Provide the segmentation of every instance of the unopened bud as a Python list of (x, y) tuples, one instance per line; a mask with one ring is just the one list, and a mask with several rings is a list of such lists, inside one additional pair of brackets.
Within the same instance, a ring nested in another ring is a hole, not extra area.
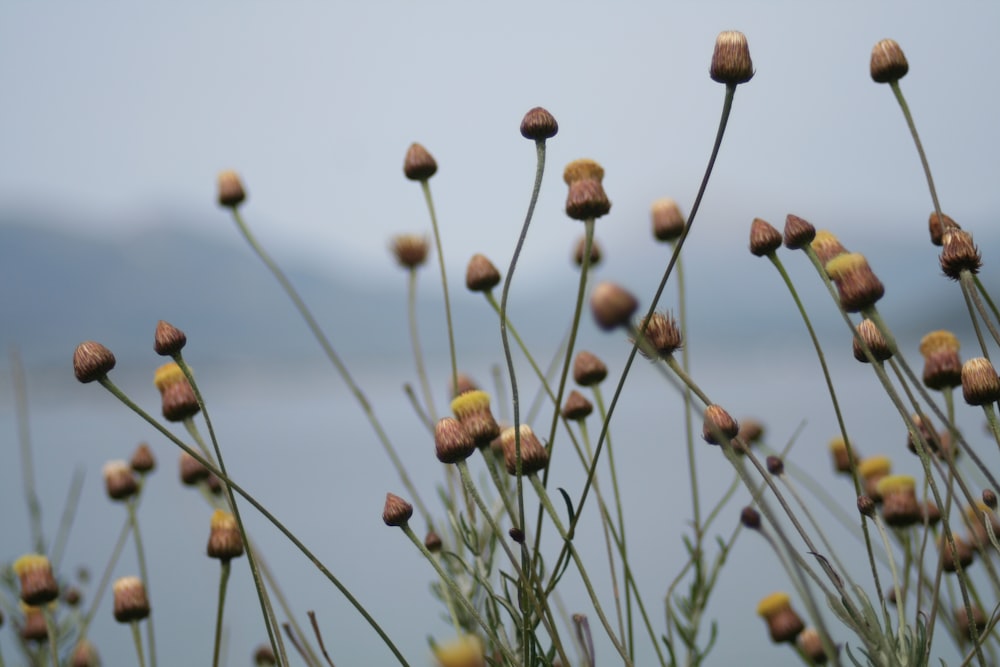
[(437, 172), (437, 163), (428, 151), (420, 143), (412, 143), (408, 149), (404, 161), (404, 174), (409, 180), (420, 181), (426, 181)]
[(539, 141), (543, 141), (556, 135), (558, 131), (558, 124), (552, 114), (542, 107), (535, 107), (527, 112), (523, 118), (520, 127), (520, 132), (524, 138)]
[(87, 341), (78, 345), (75, 350), (73, 360), (74, 373), (78, 381), (86, 383), (102, 379), (114, 368), (116, 361), (114, 356), (109, 349), (99, 343), (92, 341)]
[(230, 170), (226, 170), (219, 173), (217, 179), (217, 185), (218, 203), (223, 207), (235, 209), (246, 199), (246, 193), (242, 182), (239, 175), (234, 171)]
[(724, 31), (717, 36), (710, 68), (710, 76), (714, 81), (730, 85), (742, 84), (750, 80), (755, 75), (746, 37), (743, 33), (736, 31)]
[(761, 257), (773, 254), (782, 244), (782, 236), (780, 232), (768, 222), (760, 218), (756, 218), (751, 222), (749, 248), (751, 253), (757, 257)]
[(387, 493), (382, 516), (384, 522), (387, 526), (398, 527), (406, 525), (413, 513), (413, 506), (398, 496), (391, 493)]
[(908, 64), (904, 54), (898, 43), (891, 39), (883, 39), (874, 46), (871, 56), (870, 71), (872, 79), (879, 83), (889, 83), (897, 81), (908, 72)]
[(128, 576), (117, 579), (113, 585), (113, 611), (115, 619), (121, 623), (127, 623), (144, 619), (150, 615), (150, 607), (145, 587), (141, 579), (134, 576)]
[(609, 331), (619, 326), (627, 325), (638, 307), (638, 302), (632, 294), (616, 284), (608, 282), (603, 282), (596, 285), (591, 295), (591, 309), (596, 322), (600, 328)]

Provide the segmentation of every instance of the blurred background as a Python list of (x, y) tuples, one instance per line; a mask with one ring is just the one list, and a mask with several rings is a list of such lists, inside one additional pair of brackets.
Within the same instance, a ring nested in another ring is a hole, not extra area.
[[(431, 232), (420, 188), (402, 176), (403, 155), (413, 140), (426, 145), (440, 166), (431, 183), (441, 227), (462, 369), (491, 389), (493, 368), (503, 363), (497, 320), (481, 296), (464, 291), (468, 257), (482, 251), (506, 272), (529, 198), (535, 165), (535, 148), (517, 132), (524, 111), (541, 104), (555, 115), (561, 130), (548, 144), (548, 172), (511, 293), (511, 318), (543, 362), (552, 358), (571, 317), (578, 274), (569, 257), (583, 227), (565, 216), (562, 167), (580, 156), (601, 161), (613, 210), (596, 224), (604, 257), (595, 278), (617, 280), (648, 305), (670, 252), (650, 234), (649, 205), (671, 195), (689, 212), (714, 139), (725, 88), (707, 77), (715, 36), (724, 29), (746, 33), (757, 74), (739, 89), (718, 162), (685, 252), (693, 375), (733, 415), (763, 420), (777, 449), (798, 433), (791, 457), (853, 509), (853, 491), (845, 480), (831, 480), (825, 443), (837, 432), (817, 362), (777, 272), (746, 251), (750, 221), (759, 216), (780, 227), (790, 211), (836, 233), (847, 248), (864, 253), (887, 287), (880, 308), (917, 364), (916, 342), (929, 330), (952, 327), (973, 350), (959, 289), (942, 276), (925, 228), (932, 206), (916, 152), (891, 90), (868, 77), (871, 46), (886, 36), (901, 43), (911, 67), (902, 84), (928, 153), (944, 211), (973, 233), (984, 253), (983, 282), (997, 294), (990, 250), (996, 247), (1000, 140), (990, 79), (1000, 7), (986, 3), (634, 3), (364, 4), (221, 2), (148, 6), (9, 3), (0, 8), (0, 344), (0, 437), (8, 461), (0, 470), (0, 563), (29, 551), (10, 354), (20, 355), (26, 371), (30, 431), (47, 534), (54, 535), (74, 470), (86, 475), (62, 575), (83, 564), (100, 573), (126, 514), (105, 499), (100, 468), (147, 440), (161, 461), (139, 512), (153, 572), (150, 586), (161, 664), (204, 664), (211, 650), (217, 565), (203, 556), (210, 512), (198, 496), (176, 482), (177, 450), (97, 386), (80, 386), (70, 374), (71, 351), (81, 340), (100, 340), (119, 357), (114, 380), (150, 411), (159, 412), (152, 338), (157, 320), (166, 319), (189, 334), (185, 357), (197, 372), (233, 475), (297, 533), (367, 606), (414, 664), (431, 664), (426, 637), (449, 638), (444, 610), (428, 591), (434, 574), (403, 536), (380, 522), (384, 493), (403, 491), (363, 414), (277, 286), (215, 203), (215, 174), (228, 167), (240, 171), (248, 190), (244, 218), (300, 289), (374, 406), (426, 500), (433, 500), (441, 469), (401, 387), (416, 380), (406, 325), (406, 276), (387, 251), (393, 234)], [(681, 541), (691, 515), (678, 395), (648, 364), (638, 364), (612, 423), (637, 574), (658, 630), (663, 630), (663, 595), (686, 558)], [(904, 451), (905, 432), (868, 370), (850, 358), (850, 336), (802, 255), (781, 251), (831, 355), (849, 424), (864, 454), (897, 454), (900, 472), (917, 472), (919, 463)], [(707, 612), (721, 630), (711, 664), (791, 660), (788, 649), (772, 647), (753, 611), (760, 597), (790, 585), (760, 539), (741, 537)], [(333, 588), (269, 525), (253, 516), (251, 526), (301, 618), (313, 608), (337, 664), (390, 664), (391, 655)], [(265, 636), (245, 561), (235, 564), (227, 621), (227, 665), (244, 665)], [(420, 325), (439, 405), (444, 406), (448, 361), (439, 275), (435, 256), (420, 275)], [(129, 634), (112, 620), (109, 598), (90, 633), (108, 665), (135, 661)], [(578, 346), (600, 354), (617, 380), (629, 351), (622, 335), (598, 333), (587, 315)], [(733, 476), (717, 450), (698, 446), (705, 503)], [(582, 524), (581, 542), (604, 595), (610, 598), (598, 521)], [(583, 478), (567, 459), (552, 482), (577, 496)], [(591, 612), (579, 582), (568, 576), (565, 602), (571, 611)], [(728, 535), (747, 496), (740, 490), (712, 534)], [(863, 547), (845, 536), (846, 549), (865, 576)], [(609, 643), (597, 631), (601, 662), (614, 662)], [(136, 572), (130, 548), (114, 576)], [(9, 625), (0, 634), (3, 655), (14, 656)], [(676, 286), (670, 285), (660, 306), (677, 309)], [(522, 393), (538, 389), (521, 361)], [(969, 432), (981, 436), (978, 411), (968, 411)], [(951, 661), (956, 651), (943, 640), (938, 648)]]

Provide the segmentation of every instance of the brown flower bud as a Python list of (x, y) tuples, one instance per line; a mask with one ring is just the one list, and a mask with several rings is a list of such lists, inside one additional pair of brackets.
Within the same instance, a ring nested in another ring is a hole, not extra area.
[(14, 573), (20, 580), (20, 598), (26, 604), (32, 606), (39, 606), (55, 600), (58, 596), (58, 585), (54, 577), (49, 559), (45, 556), (37, 554), (27, 554), (17, 559), (14, 563), (12, 568)]
[(888, 475), (880, 480), (877, 486), (878, 492), (882, 497), (882, 516), (887, 525), (897, 527), (906, 527), (921, 522), (923, 518), (923, 511), (916, 497), (914, 477), (906, 475)]
[(432, 553), (438, 553), (441, 549), (443, 545), (442, 539), (437, 533), (430, 529), (427, 534), (424, 541), (425, 548)]
[(227, 561), (244, 555), (244, 545), (238, 524), (233, 514), (217, 508), (213, 513), (210, 522), (210, 533), (206, 550), (209, 557), (223, 561)]
[(785, 246), (790, 249), (799, 249), (811, 244), (817, 234), (814, 226), (803, 218), (792, 214), (787, 214), (783, 237)]
[(472, 439), (475, 447), (485, 447), (500, 434), (500, 428), (491, 412), (489, 394), (483, 391), (476, 390), (462, 394), (454, 399), (451, 404), (452, 411), (464, 430)]
[(162, 356), (173, 356), (179, 353), (186, 344), (186, 336), (184, 332), (165, 321), (160, 320), (157, 325), (154, 338), (154, 349), (156, 353)]
[(520, 132), (524, 138), (539, 141), (543, 141), (556, 135), (558, 131), (558, 124), (552, 114), (542, 107), (535, 107), (527, 112), (523, 118), (520, 127)]
[(815, 628), (809, 627), (802, 630), (797, 639), (797, 644), (801, 652), (807, 656), (811, 664), (816, 665), (821, 665), (827, 662), (827, 658), (821, 637)]
[(99, 656), (96, 649), (90, 641), (84, 638), (77, 643), (70, 658), (70, 667), (100, 667), (101, 663)]
[(413, 506), (398, 496), (391, 493), (387, 493), (382, 517), (385, 524), (392, 527), (399, 527), (407, 524), (413, 513)]
[(997, 496), (993, 490), (989, 489), (984, 489), (981, 495), (983, 504), (991, 510), (996, 510), (998, 505)]
[(852, 348), (855, 359), (863, 363), (868, 363), (868, 358), (859, 342), (858, 337), (865, 343), (876, 361), (885, 361), (893, 356), (887, 342), (875, 324), (870, 319), (863, 319), (857, 326), (858, 336), (852, 339)]
[(405, 157), (403, 169), (407, 179), (417, 181), (426, 181), (436, 173), (437, 169), (437, 163), (428, 151), (420, 143), (412, 143), (408, 149)]
[(607, 377), (608, 370), (605, 364), (595, 355), (588, 351), (580, 351), (574, 359), (573, 372), (574, 381), (581, 386), (592, 386), (600, 383)]
[(428, 240), (425, 236), (414, 234), (400, 234), (393, 237), (390, 248), (399, 265), (408, 269), (413, 269), (422, 265), (426, 262), (429, 252), (429, 245)]
[[(918, 414), (912, 414), (911, 420), (916, 428), (924, 447), (926, 451), (938, 453), (940, 448), (940, 444), (938, 435), (935, 431), (932, 423), (927, 419)], [(918, 453), (917, 443), (914, 439), (914, 435), (907, 429), (907, 448), (914, 453)]]
[(509, 535), (514, 542), (518, 544), (523, 544), (525, 537), (524, 531), (516, 527), (511, 527), (508, 532)]
[(936, 212), (932, 212), (929, 217), (928, 226), (932, 244), (938, 246), (942, 246), (945, 232), (960, 229), (960, 225), (947, 215), (942, 213), (940, 218)]
[(604, 330), (608, 331), (620, 326), (627, 325), (638, 307), (638, 302), (632, 294), (616, 284), (609, 282), (601, 282), (594, 287), (590, 299), (591, 310), (598, 326)]
[[(650, 352), (655, 352), (655, 356), (664, 359), (669, 357), (682, 346), (682, 337), (680, 329), (673, 315), (669, 313), (654, 312), (648, 320), (643, 337), (645, 343), (639, 347), (639, 351), (644, 357), (653, 358)], [(643, 318), (635, 327), (636, 332), (642, 332), (646, 318)]]
[(825, 265), (827, 273), (837, 288), (842, 306), (847, 312), (857, 312), (872, 306), (884, 295), (884, 286), (874, 274), (863, 255), (859, 253), (844, 253), (831, 260)]
[(179, 422), (194, 416), (200, 411), (197, 398), (192, 387), (178, 364), (174, 362), (169, 362), (157, 369), (154, 375), (154, 384), (161, 393), (163, 415), (168, 421)]
[[(965, 606), (959, 606), (955, 611), (955, 623), (957, 630), (970, 640), (976, 640), (986, 628), (988, 620), (984, 611), (978, 604), (971, 603), (972, 616), (970, 625), (970, 617)], [(971, 631), (970, 627), (974, 623), (976, 630), (975, 634)]]
[(572, 390), (565, 401), (561, 414), (566, 420), (583, 420), (592, 413), (593, 409), (592, 403), (576, 390)]
[(773, 254), (782, 244), (782, 236), (780, 232), (768, 222), (760, 218), (754, 218), (751, 224), (749, 248), (751, 253), (757, 257), (761, 257)]
[(878, 491), (878, 482), (889, 474), (891, 470), (891, 460), (885, 456), (873, 456), (862, 460), (858, 464), (858, 473), (862, 480), (862, 485), (866, 494), (870, 496), (876, 503), (880, 503), (882, 499), (881, 495)]
[(759, 513), (754, 507), (746, 506), (741, 511), (740, 518), (741, 524), (747, 528), (755, 530), (760, 528), (761, 524), (761, 517)]
[[(829, 447), (834, 463), (834, 468), (836, 472), (849, 474), (851, 470), (849, 446), (842, 437), (835, 437), (829, 443)], [(855, 462), (857, 460), (857, 454), (852, 448), (851, 453), (854, 453)]]
[(724, 437), (727, 443), (738, 435), (739, 429), (738, 423), (720, 406), (714, 404), (705, 407), (702, 437), (708, 444), (717, 445), (723, 444), (719, 438)]
[(156, 461), (150, 447), (147, 443), (143, 442), (138, 445), (130, 460), (130, 465), (132, 470), (140, 474), (145, 474), (154, 470), (156, 465)]
[(127, 623), (144, 619), (150, 615), (150, 607), (145, 587), (141, 579), (134, 576), (126, 576), (115, 581), (113, 585), (113, 611), (115, 619), (121, 623)]
[(1000, 519), (993, 510), (981, 501), (965, 509), (971, 528), (971, 538), (974, 544), (986, 547), (991, 546), (994, 537), (1000, 540)]
[(961, 382), (963, 390), (963, 397), (967, 404), (977, 406), (987, 405), (1000, 400), (1000, 380), (995, 369), (989, 360), (983, 357), (968, 359), (962, 366), (961, 373)]
[(651, 209), (651, 214), (653, 233), (656, 240), (666, 242), (674, 241), (682, 235), (685, 227), (685, 220), (676, 201), (670, 198), (662, 198), (653, 202)]
[(960, 280), (963, 271), (967, 271), (973, 274), (977, 274), (982, 265), (981, 255), (970, 234), (964, 231), (956, 229), (943, 233), (943, 249), (938, 261), (944, 274), (954, 280)]
[(876, 504), (873, 498), (867, 495), (858, 496), (857, 503), (857, 507), (860, 514), (866, 517), (871, 518), (875, 516), (876, 508)]
[(942, 569), (946, 572), (956, 572), (960, 566), (963, 570), (973, 563), (975, 554), (975, 550), (973, 546), (962, 538), (957, 535), (953, 535), (955, 547), (955, 551), (953, 552), (949, 542), (943, 534), (938, 541), (938, 547), (941, 554), (942, 564)]
[(791, 606), (789, 597), (786, 593), (777, 592), (763, 598), (758, 605), (757, 612), (767, 623), (771, 639), (774, 643), (793, 642), (799, 634), (805, 628), (801, 619)]
[[(577, 266), (583, 266), (584, 260), (584, 256), (586, 249), (586, 235), (579, 238), (575, 246), (572, 259)], [(589, 267), (595, 266), (601, 262), (603, 253), (601, 248), (596, 239), (592, 239), (589, 258)]]
[(139, 489), (139, 485), (133, 470), (128, 463), (122, 460), (114, 460), (106, 463), (103, 468), (103, 475), (108, 496), (113, 500), (125, 500), (135, 495)]
[(710, 76), (714, 81), (730, 85), (738, 85), (748, 81), (754, 76), (754, 71), (746, 37), (743, 33), (736, 31), (724, 31), (719, 34), (716, 41), (710, 68)]
[(784, 474), (784, 466), (783, 461), (780, 457), (773, 455), (768, 455), (766, 458), (766, 465), (768, 470), (771, 475), (780, 476)]
[(48, 638), (47, 625), (41, 608), (29, 605), (21, 602), (21, 609), (24, 616), (23, 623), (20, 632), (22, 638), (27, 641), (45, 642)]
[(595, 180), (599, 182), (603, 182), (604, 170), (602, 166), (594, 160), (586, 158), (581, 158), (568, 163), (564, 170), (563, 176), (564, 182), (568, 185), (580, 180)]
[(951, 332), (942, 330), (929, 333), (922, 338), (920, 345), (920, 351), (924, 359), (923, 382), (929, 389), (940, 390), (960, 386), (962, 379), (962, 363), (959, 355), (960, 345), (958, 340)]
[(193, 486), (209, 477), (210, 471), (191, 455), (186, 452), (182, 452), (179, 458), (179, 468), (181, 481), (184, 485)]
[(472, 437), (457, 419), (450, 417), (444, 417), (436, 423), (434, 433), (435, 447), (437, 458), (443, 463), (449, 464), (463, 461), (475, 452), (476, 444)]
[(816, 254), (821, 264), (825, 265), (831, 260), (847, 251), (836, 236), (830, 232), (825, 230), (819, 230), (815, 234), (810, 246)]
[(592, 220), (604, 216), (610, 211), (611, 203), (606, 194), (600, 181), (593, 179), (583, 179), (570, 183), (565, 208), (566, 214), (573, 219), (583, 221)]
[(220, 206), (235, 209), (246, 199), (246, 193), (240, 177), (234, 170), (224, 170), (218, 174), (217, 181), (217, 186), (218, 202)]
[(448, 394), (454, 398), (464, 393), (479, 389), (479, 388), (475, 381), (468, 375), (464, 373), (458, 373), (457, 378), (457, 386), (453, 387), (450, 378), (448, 385)]
[(518, 439), (514, 427), (505, 429), (500, 435), (506, 468), (509, 474), (517, 475), (517, 441), (520, 440), (521, 464), (522, 474), (529, 475), (544, 469), (548, 463), (548, 452), (535, 435), (532, 429), (527, 424), (520, 424)]
[(904, 54), (898, 43), (891, 39), (883, 39), (874, 45), (871, 56), (870, 71), (872, 79), (879, 83), (889, 83), (897, 81), (908, 72), (908, 64)]
[(99, 343), (92, 341), (87, 341), (78, 345), (75, 350), (73, 360), (74, 373), (77, 380), (83, 384), (102, 379), (114, 368), (116, 361), (114, 356), (109, 349)]
[(473, 292), (488, 292), (500, 282), (501, 278), (499, 271), (491, 261), (483, 255), (478, 253), (473, 255), (468, 264), (466, 275), (466, 285), (469, 290)]
[(82, 594), (79, 588), (71, 585), (63, 594), (63, 601), (69, 606), (73, 608), (78, 607), (82, 599)]
[(255, 667), (272, 667), (278, 664), (272, 648), (267, 645), (261, 645), (254, 651), (254, 663)]
[(764, 432), (764, 425), (760, 422), (751, 418), (741, 419), (737, 437), (748, 445), (759, 442), (763, 438)]

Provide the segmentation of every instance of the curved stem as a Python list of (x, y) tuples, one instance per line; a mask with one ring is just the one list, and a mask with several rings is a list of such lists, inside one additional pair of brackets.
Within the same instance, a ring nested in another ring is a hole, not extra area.
[(928, 161), (913, 119), (906, 101), (899, 86), (898, 79), (889, 83), (905, 118), (919, 155), (926, 178), (935, 211), (942, 221), (941, 210), (936, 190)]
[(454, 335), (448, 285), (446, 275), (444, 257), (437, 218), (431, 194), (428, 179), (420, 180), (421, 186), (431, 219), (441, 277), (448, 335), (451, 366), (452, 387), (458, 387), (458, 376)]

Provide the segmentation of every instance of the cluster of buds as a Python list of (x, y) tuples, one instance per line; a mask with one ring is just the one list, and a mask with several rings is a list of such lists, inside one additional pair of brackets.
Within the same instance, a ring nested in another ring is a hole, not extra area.
[(599, 163), (590, 159), (579, 159), (569, 163), (565, 168), (563, 176), (565, 182), (569, 188), (565, 207), (566, 213), (570, 218), (582, 221), (593, 220), (607, 214), (610, 210), (611, 204), (604, 190), (603, 185), (604, 170)]
[(195, 393), (183, 371), (176, 362), (168, 362), (157, 369), (154, 375), (154, 384), (161, 394), (162, 404), (162, 412), (165, 419), (172, 422), (180, 422), (193, 417), (198, 413), (200, 409)]

